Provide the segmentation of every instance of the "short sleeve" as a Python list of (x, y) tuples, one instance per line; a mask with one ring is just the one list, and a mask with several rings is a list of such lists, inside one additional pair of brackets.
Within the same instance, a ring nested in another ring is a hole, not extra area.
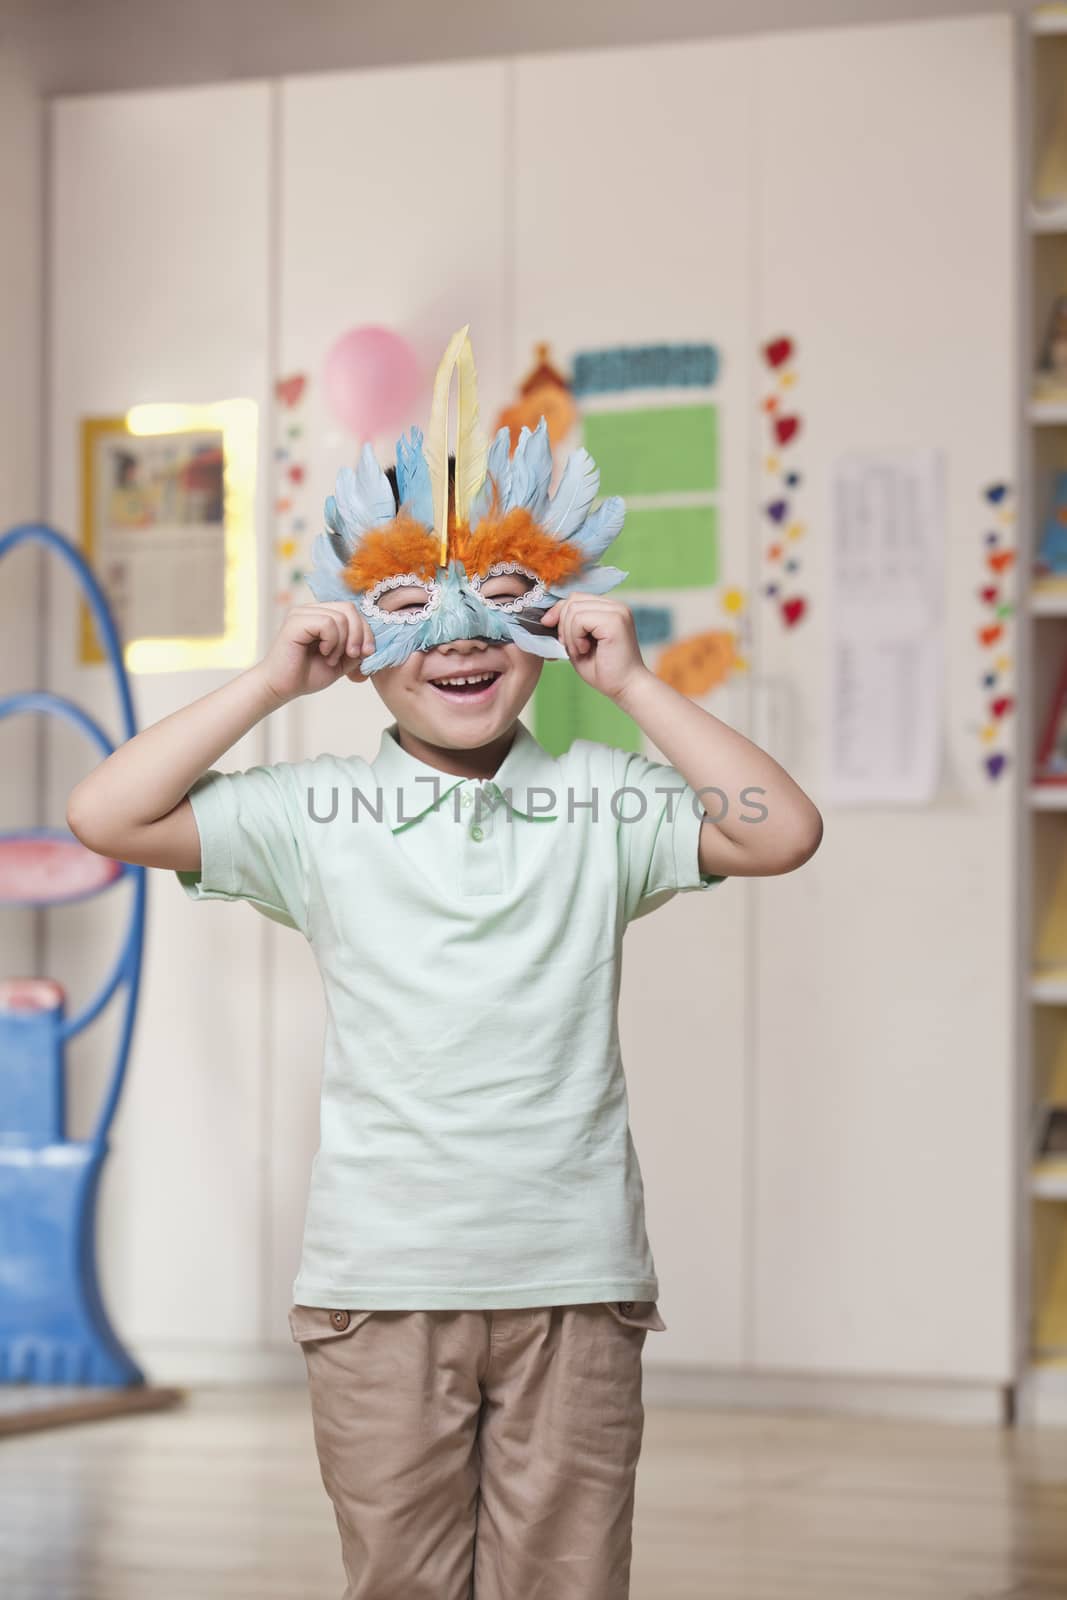
[(613, 809), (617, 818), (620, 871), (626, 923), (648, 914), (681, 892), (708, 889), (724, 881), (722, 876), (702, 873), (699, 866), (699, 842), (705, 812), (694, 790), (676, 768), (635, 753), (616, 750), (614, 754), (615, 790)]
[(266, 917), (308, 935), (308, 877), (306, 845), (299, 806), (299, 789), (292, 764), (281, 763), (229, 773), (209, 768), (187, 791), (200, 838), (201, 870), (177, 871), (176, 875), (185, 893), (193, 900), (246, 900)]

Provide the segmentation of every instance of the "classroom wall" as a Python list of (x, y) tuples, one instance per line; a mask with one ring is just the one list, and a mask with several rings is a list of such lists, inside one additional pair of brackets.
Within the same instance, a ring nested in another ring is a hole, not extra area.
[(831, 810), (815, 869), (757, 886), (759, 1038), (754, 1078), (753, 1287), (755, 1360), (773, 1369), (795, 1364), (853, 1372), (909, 1370), (972, 1378), (1010, 1373), (1013, 1356), (1014, 852), (1011, 789), (984, 778), (976, 726), (983, 720), (980, 596), (990, 521), (985, 485), (1015, 479), (1015, 108), (1008, 19), (820, 34), (763, 42), (759, 113), (767, 175), (757, 190), (762, 302), (774, 319), (804, 332), (806, 508), (825, 532), (804, 553), (814, 615), (795, 637), (767, 625), (760, 644), (763, 672), (788, 689), (787, 711), (807, 732), (791, 742), (799, 782), (818, 786), (832, 730), (822, 711), (828, 655), (829, 528), (833, 461), (843, 450), (943, 449), (946, 477), (946, 717), (941, 784), (932, 803), (916, 809)]
[[(41, 224), (43, 108), (28, 84), (23, 61), (11, 51), (0, 49), (0, 212), (5, 224), (0, 260), (0, 353), (4, 376), (0, 388), (0, 532), (18, 522), (33, 519), (39, 512), (39, 479), (42, 233)], [(43, 666), (40, 560), (37, 552), (21, 548), (6, 558), (0, 571), (0, 696), (39, 686), (38, 665)], [(28, 718), (10, 718), (0, 722), (0, 832), (40, 821), (37, 762), (41, 746), (39, 722)], [(7, 907), (0, 910), (0, 976), (36, 972), (35, 917), (31, 911)]]
[[(248, 85), (64, 102), (53, 110), (50, 227), (49, 511), (59, 528), (79, 529), (79, 417), (122, 414), (131, 403), (171, 395), (193, 400), (247, 395), (268, 412), (270, 351), (270, 88)], [(262, 1326), (263, 1216), (267, 1207), (263, 1131), (268, 1080), (263, 1058), (264, 972), (262, 919), (189, 918), (176, 879), (152, 872), (141, 1002), (128, 1078), (101, 1191), (102, 1276), (106, 1295), (125, 1337), (155, 1360), (158, 1349), (193, 1350), (210, 1370), (215, 1349), (254, 1348)], [(117, 894), (68, 909), (50, 922), (49, 969), (72, 974), (79, 999), (87, 1000), (108, 968), (124, 925), (125, 903)], [(115, 697), (108, 667), (77, 665), (77, 610), (74, 586), (61, 577), (50, 584), (49, 679), (114, 728)], [(110, 1072), (115, 1029), (79, 1038), (69, 1081), (74, 1132), (87, 1132)], [(144, 727), (223, 682), (227, 672), (137, 675), (132, 685), (137, 721)], [(65, 743), (54, 750), (50, 798), (59, 804), (82, 772), (81, 752)], [(261, 726), (230, 752), (236, 767), (264, 759), (266, 730)], [(269, 548), (266, 470), (258, 484), (257, 518), (264, 556)], [(155, 1362), (156, 1376), (168, 1368), (166, 1354)]]
[[(829, 816), (823, 850), (795, 879), (733, 883), (662, 909), (627, 934), (622, 1011), (623, 1046), (667, 1332), (649, 1341), (646, 1362), (686, 1378), (790, 1374), (968, 1385), (991, 1396), (1012, 1376), (1009, 795), (976, 779), (965, 730), (974, 710), (971, 613), (978, 487), (986, 476), (1012, 475), (1012, 39), (1005, 18), (287, 78), (280, 83), (63, 100), (54, 111), (50, 509), (62, 526), (76, 520), (76, 420), (146, 399), (253, 395), (263, 407), (265, 450), (274, 436), (271, 376), (316, 367), (333, 335), (361, 319), (397, 323), (432, 359), (471, 310), (487, 415), (505, 400), (540, 336), (565, 364), (576, 348), (660, 338), (711, 338), (722, 351), (724, 566), (751, 594), (757, 633), (752, 679), (727, 716), (785, 759), (819, 802), (823, 771), (824, 554), (833, 462), (844, 449), (935, 444), (948, 452), (951, 478), (948, 780), (928, 811)], [(295, 1372), (285, 1321), (317, 1128), (322, 989), (304, 941), (242, 907), (189, 904), (168, 874), (153, 874), (145, 1000), (104, 1200), (105, 1282), (118, 1322), (159, 1377)], [(759, 344), (781, 330), (801, 340), (813, 624), (788, 635), (757, 602), (762, 556)], [(387, 717), (372, 690), (337, 689), (272, 718), (221, 764), (239, 767), (341, 747), (373, 750)], [(478, 170), (480, 202), (457, 229), (445, 185), (425, 184), (417, 205), (396, 204), (395, 173), (416, 170), (446, 119), (453, 167)], [(74, 665), (74, 614), (57, 598), (49, 649), (54, 686), (104, 698), (103, 672)], [(137, 678), (142, 724), (223, 680), (219, 674)], [(310, 501), (319, 504), (348, 445), (314, 408), (308, 418)], [(102, 926), (68, 922), (49, 957), (85, 975)], [(264, 454), (258, 530), (265, 639), (273, 542)], [(389, 215), (389, 249), (366, 249), (366, 217)], [(85, 1108), (104, 1067), (99, 1048), (77, 1080)], [(129, 195), (138, 196), (136, 236), (122, 226)], [(434, 272), (394, 271), (394, 260), (433, 262)]]
[(446, 7), (437, 0), (411, 0), (404, 6), (351, 7), (327, 0), (189, 0), (177, 16), (161, 6), (130, 6), (126, 0), (84, 0), (76, 6), (52, 7), (26, 1), (8, 6), (4, 31), (22, 47), (36, 86), (45, 94), (89, 93), (423, 62), (459, 61), (518, 53), (604, 48), (813, 28), (839, 27), (995, 13), (1025, 15), (1032, 0), (657, 0), (656, 4), (619, 5), (610, 0), (542, 0), (534, 7), (495, 5), (483, 0), (456, 0)]

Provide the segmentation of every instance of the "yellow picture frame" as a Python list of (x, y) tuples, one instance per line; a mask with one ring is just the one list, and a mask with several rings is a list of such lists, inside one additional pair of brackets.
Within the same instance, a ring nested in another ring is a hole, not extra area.
[[(256, 402), (241, 398), (202, 404), (153, 403), (134, 406), (124, 416), (90, 417), (81, 422), (81, 539), (83, 553), (106, 588), (98, 568), (102, 539), (98, 525), (99, 487), (97, 480), (100, 441), (109, 437), (135, 439), (168, 435), (217, 434), (222, 439), (223, 606), (221, 631), (210, 636), (136, 637), (124, 640), (123, 657), (129, 673), (149, 673), (245, 667), (254, 662), (258, 639), (258, 614), (255, 518), (258, 412)], [(83, 665), (102, 664), (108, 659), (97, 636), (90, 607), (80, 602), (79, 659)]]

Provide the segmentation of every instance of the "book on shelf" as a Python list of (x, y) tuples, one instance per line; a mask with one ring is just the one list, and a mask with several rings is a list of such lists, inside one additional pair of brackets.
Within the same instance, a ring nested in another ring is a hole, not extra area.
[(1067, 1176), (1067, 1103), (1046, 1102), (1039, 1107), (1035, 1132), (1034, 1149), (1036, 1163), (1059, 1171), (1061, 1175)]
[(1067, 989), (1067, 963), (1043, 963), (1038, 965), (1032, 970), (1031, 979), (1032, 985), (1042, 985), (1059, 986)]
[(1067, 471), (1060, 471), (1056, 473), (1034, 564), (1034, 577), (1039, 578), (1067, 575)]
[(1046, 109), (1040, 134), (1034, 166), (1032, 204), (1037, 213), (1053, 211), (1067, 204), (1067, 87), (1058, 83), (1051, 102)]
[(1067, 394), (1067, 294), (1060, 294), (1055, 297), (1049, 316), (1032, 383), (1032, 398), (1037, 404), (1062, 402)]
[(1049, 784), (1067, 784), (1067, 663), (1065, 663), (1059, 678), (1039, 744), (1032, 781), (1037, 786)]

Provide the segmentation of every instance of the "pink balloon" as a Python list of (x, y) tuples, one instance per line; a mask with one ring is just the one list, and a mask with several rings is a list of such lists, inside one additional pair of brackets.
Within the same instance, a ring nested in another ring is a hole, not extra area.
[(333, 345), (327, 354), (324, 370), (325, 393), (330, 409), (346, 429), (360, 440), (374, 439), (393, 429), (403, 430), (413, 419), (412, 413), (419, 397), (421, 374), (416, 355), (406, 340), (383, 326), (366, 326), (347, 331)]

